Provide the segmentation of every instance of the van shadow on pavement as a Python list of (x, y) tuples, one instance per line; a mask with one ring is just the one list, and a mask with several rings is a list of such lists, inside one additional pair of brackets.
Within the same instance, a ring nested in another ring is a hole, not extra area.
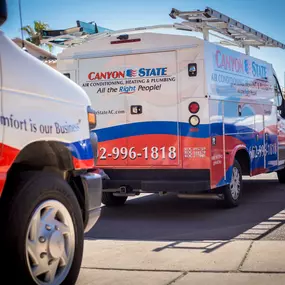
[[(231, 209), (224, 209), (218, 206), (214, 200), (197, 200), (183, 199), (179, 198), (174, 195), (168, 195), (161, 197), (154, 195), (140, 196), (127, 202), (125, 206), (114, 208), (103, 207), (101, 217), (95, 226), (86, 235), (86, 239), (134, 240), (139, 241), (176, 241), (168, 246), (177, 246), (175, 242), (190, 241), (198, 241), (207, 242), (221, 240), (220, 245), (237, 237), (261, 222), (266, 222), (271, 217), (282, 211), (285, 207), (285, 185), (279, 184), (276, 179), (269, 180), (259, 179), (244, 180), (244, 192), (241, 205), (239, 207)], [(247, 239), (259, 239), (265, 236), (271, 231), (283, 225), (284, 221), (275, 224), (277, 225), (257, 237)]]

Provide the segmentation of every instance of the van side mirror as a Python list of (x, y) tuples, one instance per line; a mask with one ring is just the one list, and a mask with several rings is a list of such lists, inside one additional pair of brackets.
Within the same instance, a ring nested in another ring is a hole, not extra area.
[(7, 4), (6, 0), (0, 0), (0, 26), (6, 21), (7, 17)]
[(285, 99), (284, 101), (283, 96), (281, 100), (282, 100), (282, 101), (280, 105), (278, 106), (277, 107), (277, 111), (282, 118), (285, 118)]

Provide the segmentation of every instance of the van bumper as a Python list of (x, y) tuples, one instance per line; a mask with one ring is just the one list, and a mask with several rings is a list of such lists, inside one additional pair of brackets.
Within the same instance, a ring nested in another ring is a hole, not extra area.
[(103, 169), (102, 178), (107, 177), (103, 181), (103, 192), (120, 192), (120, 188), (124, 186), (135, 191), (150, 193), (168, 192), (177, 193), (200, 193), (207, 192), (211, 189), (210, 180), (210, 171), (206, 169), (137, 169)]
[(101, 213), (102, 190), (102, 179), (100, 174), (90, 172), (89, 173), (81, 175), (81, 178), (84, 189), (85, 198), (85, 202), (84, 225), (84, 230), (85, 234), (87, 232), (95, 225), (99, 218)]
[(90, 134), (90, 140), (93, 152), (94, 161), (94, 165), (98, 164), (97, 163), (97, 159), (98, 143), (98, 138), (96, 133), (91, 131)]

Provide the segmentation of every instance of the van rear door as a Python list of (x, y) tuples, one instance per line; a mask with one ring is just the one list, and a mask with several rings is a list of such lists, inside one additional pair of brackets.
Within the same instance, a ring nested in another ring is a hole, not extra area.
[(170, 51), (166, 52), (161, 52), (129, 55), (125, 56), (125, 65), (129, 78), (121, 92), (126, 93), (128, 133), (128, 147), (129, 151), (128, 162), (128, 166), (155, 167), (168, 166), (178, 166), (180, 162), (179, 159), (179, 137), (178, 114), (177, 74), (176, 51)]
[(79, 60), (79, 84), (88, 94), (92, 104), (93, 109), (96, 111), (97, 117), (97, 122), (96, 133), (98, 137), (98, 166), (127, 166), (127, 157), (128, 157), (126, 133), (127, 125), (126, 127), (125, 94), (119, 91), (120, 87), (124, 85), (125, 71), (125, 67), (124, 56), (113, 56), (115, 57), (92, 58)]

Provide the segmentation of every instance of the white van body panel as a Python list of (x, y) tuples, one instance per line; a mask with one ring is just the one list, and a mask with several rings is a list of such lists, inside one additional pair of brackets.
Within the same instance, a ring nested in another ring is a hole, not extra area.
[(90, 133), (87, 115), (87, 108), (91, 103), (89, 98), (85, 92), (75, 83), (52, 68), (42, 63), (37, 59), (29, 54), (24, 52), (0, 31), (1, 69), (1, 116), (0, 125), (1, 137), (1, 155), (3, 164), (0, 169), (4, 180), (7, 171), (20, 152), (31, 143), (39, 141), (56, 141), (64, 143), (72, 154), (75, 168), (78, 169), (94, 165), (93, 153), (90, 141)]
[[(235, 155), (240, 150), (245, 150), (250, 160), (249, 175), (274, 171), (284, 166), (284, 132), (282, 128), (284, 121), (278, 110), (280, 95), (275, 87), (278, 85), (272, 65), (266, 62), (227, 48), (194, 37), (152, 33), (130, 34), (130, 39), (140, 39), (136, 42), (111, 44), (119, 40), (113, 36), (90, 41), (79, 46), (65, 50), (59, 56), (58, 69), (63, 73), (74, 68), (78, 75), (77, 83), (84, 88), (92, 103), (97, 105), (98, 114), (99, 165), (106, 169), (149, 169), (204, 169), (210, 172), (211, 188), (228, 184), (231, 176), (231, 170)], [(199, 104), (199, 111), (194, 114), (189, 111), (189, 105), (192, 101)], [(199, 125), (194, 127), (189, 124), (190, 117), (194, 115), (199, 117)], [(131, 114), (131, 106), (143, 107), (140, 114)], [(197, 74), (190, 77), (189, 69), (192, 64), (196, 64)], [(148, 81), (145, 75), (146, 69), (150, 71)], [(161, 68), (168, 71), (162, 73)]]

